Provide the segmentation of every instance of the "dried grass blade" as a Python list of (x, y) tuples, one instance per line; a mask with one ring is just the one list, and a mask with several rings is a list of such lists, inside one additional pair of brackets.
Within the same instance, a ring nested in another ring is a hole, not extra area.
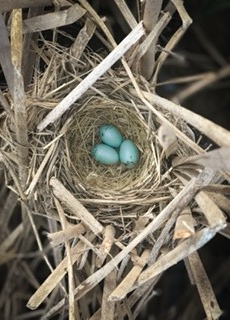
[(37, 127), (39, 131), (43, 130), (49, 123), (52, 123), (64, 114), (71, 106), (74, 102), (82, 96), (104, 73), (118, 60), (122, 57), (124, 53), (144, 35), (144, 29), (142, 23), (139, 23), (135, 29), (113, 50), (98, 66), (96, 66), (90, 74), (74, 89), (49, 113)]
[[(195, 156), (178, 159), (177, 160), (175, 164), (177, 166), (181, 164), (190, 163), (192, 163), (204, 166), (204, 167), (208, 167), (212, 168), (216, 170), (226, 171), (226, 172), (230, 171), (230, 161), (229, 163), (230, 155), (230, 146), (226, 147), (224, 147), (214, 150), (198, 155)], [(230, 136), (230, 131), (229, 134)]]
[(178, 148), (178, 143), (177, 138), (174, 132), (171, 127), (170, 127), (166, 124), (162, 124), (158, 130), (158, 139), (162, 147), (167, 158), (171, 155), (176, 153), (176, 152)]
[(23, 25), (23, 33), (29, 33), (47, 30), (50, 29), (71, 24), (80, 19), (86, 12), (82, 7), (77, 4), (74, 5), (68, 9), (64, 10), (46, 14), (24, 20)]
[(222, 225), (215, 228), (216, 229), (205, 228), (197, 232), (194, 236), (187, 239), (176, 247), (176, 248), (172, 250), (168, 253), (158, 259), (155, 264), (151, 266), (141, 274), (138, 280), (137, 285), (141, 285), (160, 274), (189, 255), (203, 246), (215, 236), (218, 231), (225, 227)]
[(214, 293), (211, 285), (207, 275), (197, 252), (195, 252), (188, 256), (188, 261), (192, 274), (195, 284), (196, 285), (203, 305), (207, 318), (208, 319), (217, 320), (221, 316), (222, 312), (219, 306)]

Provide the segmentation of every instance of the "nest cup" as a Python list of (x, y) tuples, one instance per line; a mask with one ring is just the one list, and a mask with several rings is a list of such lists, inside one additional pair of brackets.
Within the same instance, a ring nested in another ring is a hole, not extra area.
[[(70, 164), (69, 169), (79, 191), (85, 193), (89, 196), (110, 199), (115, 197), (128, 199), (132, 198), (143, 189), (147, 191), (157, 178), (156, 171), (156, 163), (154, 155), (155, 150), (154, 143), (154, 139), (150, 138), (148, 131), (148, 127), (142, 114), (136, 110), (133, 106), (127, 106), (123, 103), (108, 99), (94, 98), (76, 113), (66, 133), (66, 152), (69, 152)], [(100, 142), (98, 131), (100, 126), (108, 123), (117, 127), (125, 139), (131, 139), (136, 145), (139, 151), (140, 157), (138, 164), (131, 168), (127, 168), (124, 164), (108, 166), (100, 164), (93, 159), (90, 153), (91, 147)]]

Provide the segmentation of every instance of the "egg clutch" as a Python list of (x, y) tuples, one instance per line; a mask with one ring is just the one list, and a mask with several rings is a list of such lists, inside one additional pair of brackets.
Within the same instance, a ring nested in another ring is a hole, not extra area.
[(109, 124), (105, 124), (99, 127), (99, 135), (101, 142), (93, 146), (91, 150), (91, 155), (98, 163), (106, 165), (113, 165), (121, 163), (125, 164), (129, 168), (137, 164), (139, 159), (139, 153), (137, 148), (135, 144), (131, 140), (127, 139), (123, 139), (123, 138), (119, 130), (113, 125)]

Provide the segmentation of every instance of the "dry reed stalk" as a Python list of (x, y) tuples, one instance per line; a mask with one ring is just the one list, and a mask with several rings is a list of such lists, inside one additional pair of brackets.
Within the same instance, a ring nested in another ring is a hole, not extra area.
[(204, 269), (201, 261), (197, 252), (195, 252), (191, 254), (187, 257), (188, 265), (191, 271), (192, 277), (194, 279), (194, 283), (197, 287), (203, 306), (207, 317), (207, 319), (217, 319), (221, 316), (222, 312), (217, 301), (211, 285), (208, 277)]
[(74, 4), (76, 5), (73, 5), (68, 9), (47, 14), (30, 18), (27, 19), (23, 21), (23, 34), (42, 31), (47, 30), (52, 28), (56, 28), (62, 26), (68, 25), (73, 23), (80, 19), (86, 12), (85, 10), (81, 8), (78, 4)]
[(14, 74), (14, 87), (13, 96), (14, 108), (15, 128), (17, 139), (17, 150), (19, 169), (19, 177), (21, 184), (22, 188), (25, 189), (28, 172), (28, 143), (27, 120), (27, 115), (25, 103), (25, 96), (23, 78), (21, 73), (22, 55), (22, 14), (21, 9), (15, 9), (12, 14), (11, 37), (11, 57), (13, 66)]
[[(13, 96), (14, 90), (14, 75), (13, 68), (11, 60), (11, 54), (10, 43), (8, 38), (8, 34), (4, 20), (2, 14), (0, 14), (0, 35), (1, 39), (0, 48), (0, 60), (2, 69), (4, 73), (9, 90), (12, 96)], [(6, 105), (5, 103), (2, 105)]]
[(46, 128), (47, 125), (54, 122), (66, 112), (76, 100), (80, 98), (86, 91), (88, 89), (109, 69), (115, 62), (121, 58), (128, 49), (138, 41), (144, 33), (144, 29), (143, 28), (142, 23), (140, 23), (109, 55), (88, 75), (85, 79), (56, 106), (43, 120), (38, 126), (38, 130), (41, 131)]
[[(163, 1), (161, 0), (146, 0), (144, 4), (143, 22), (146, 29), (147, 34), (149, 34), (156, 27), (157, 23), (160, 13)], [(158, 38), (157, 37), (149, 43), (149, 47), (147, 51), (142, 58), (141, 63), (141, 74), (148, 80), (150, 80), (153, 74), (153, 73), (155, 66), (155, 62), (156, 46)], [(162, 31), (159, 27), (159, 32), (157, 32), (157, 36), (158, 34)]]
[(63, 203), (64, 203), (67, 208), (80, 220), (94, 233), (97, 234), (102, 232), (103, 228), (103, 227), (89, 212), (68, 190), (64, 187), (59, 180), (53, 177), (50, 181), (50, 184), (53, 188), (53, 192), (56, 197)]
[(194, 235), (195, 233), (194, 223), (191, 210), (188, 206), (187, 208), (184, 209), (179, 216), (176, 221), (173, 238), (176, 239), (182, 239), (190, 237)]
[(114, 0), (119, 9), (121, 14), (122, 14), (125, 19), (125, 20), (130, 27), (132, 29), (133, 29), (137, 26), (137, 22), (135, 18), (129, 8), (124, 0)]

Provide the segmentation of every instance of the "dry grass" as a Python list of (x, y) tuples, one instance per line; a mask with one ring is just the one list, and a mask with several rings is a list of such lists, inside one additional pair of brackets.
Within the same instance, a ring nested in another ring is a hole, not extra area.
[[(166, 9), (168, 19), (157, 20), (144, 37), (147, 41), (140, 41), (144, 31), (142, 25), (137, 22), (124, 1), (116, 1), (133, 32), (118, 47), (104, 22), (85, 0), (81, 0), (79, 4), (67, 11), (70, 15), (66, 21), (60, 20), (65, 14), (59, 10), (52, 13), (52, 22), (45, 16), (24, 22), (24, 32), (34, 31), (38, 23), (39, 30), (57, 27), (53, 33), (54, 41), (46, 41), (41, 34), (39, 43), (31, 42), (35, 56), (34, 77), (27, 94), (23, 91), (20, 61), (16, 61), (14, 67), (17, 90), (1, 95), (1, 103), (5, 110), (1, 122), (1, 159), (5, 184), (0, 191), (6, 200), (0, 219), (0, 225), (5, 230), (0, 247), (1, 256), (0, 263), (7, 266), (8, 271), (0, 297), (3, 318), (25, 319), (30, 318), (48, 319), (57, 314), (67, 319), (122, 319), (126, 316), (134, 320), (140, 312), (141, 308), (152, 296), (154, 287), (163, 272), (179, 261), (185, 259), (188, 272), (196, 285), (208, 319), (218, 319), (221, 313), (217, 300), (196, 250), (205, 244), (226, 227), (226, 218), (223, 212), (223, 195), (220, 190), (221, 183), (228, 178), (229, 165), (220, 160), (223, 154), (229, 154), (228, 148), (213, 154), (206, 153), (195, 140), (187, 124), (198, 125), (205, 133), (210, 132), (210, 138), (220, 146), (228, 144), (229, 132), (191, 112), (186, 112), (174, 103), (157, 96), (153, 91), (160, 68), (169, 53), (186, 30), (191, 21), (180, 0), (175, 0)], [(92, 145), (98, 141), (98, 127), (104, 123), (115, 124), (125, 137), (134, 140), (141, 154), (139, 164), (130, 170), (121, 165), (108, 167), (95, 163), (89, 152)], [(156, 38), (169, 21), (172, 13), (177, 10), (182, 20), (182, 27), (177, 30), (157, 59), (149, 82), (140, 73), (142, 60), (146, 68), (147, 52), (155, 52)], [(82, 28), (77, 39), (71, 39), (72, 46), (64, 48), (54, 40), (61, 34), (67, 39), (72, 37), (59, 29), (60, 25), (68, 25), (70, 17), (72, 22), (79, 19)], [(86, 48), (94, 32), (112, 52), (104, 58)], [(17, 197), (20, 201), (22, 217), (16, 217)], [(49, 272), (40, 278), (40, 268), (45, 265)], [(208, 188), (212, 186), (217, 191), (214, 201)], [(123, 62), (116, 68), (110, 68), (121, 56)], [(25, 290), (18, 291), (26, 280)], [(96, 25), (104, 32), (98, 35)], [(80, 16), (73, 13), (79, 8)], [(147, 1), (151, 8), (155, 2)], [(20, 40), (20, 32), (15, 37)], [(44, 238), (44, 230), (49, 234)], [(25, 110), (28, 118), (25, 123)], [(44, 70), (39, 69), (45, 64)], [(205, 153), (206, 159), (201, 157)]]

